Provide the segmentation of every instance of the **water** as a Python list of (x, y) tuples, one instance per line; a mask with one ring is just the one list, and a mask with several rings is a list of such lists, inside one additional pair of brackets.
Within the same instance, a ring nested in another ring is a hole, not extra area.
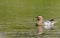
[(52, 31), (38, 36), (37, 37), (36, 32), (28, 31), (20, 31), (22, 32), (18, 31), (20, 32), (16, 31), (14, 32), (0, 32), (0, 38), (60, 38), (60, 32), (58, 31), (53, 31), (52, 33)]

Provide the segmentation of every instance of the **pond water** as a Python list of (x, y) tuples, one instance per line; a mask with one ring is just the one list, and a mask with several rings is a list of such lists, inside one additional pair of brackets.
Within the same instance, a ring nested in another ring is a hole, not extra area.
[(60, 38), (60, 32), (49, 32), (38, 36), (37, 37), (36, 32), (33, 32), (25, 31), (23, 32), (0, 32), (0, 38), (41, 38), (39, 37), (44, 38)]

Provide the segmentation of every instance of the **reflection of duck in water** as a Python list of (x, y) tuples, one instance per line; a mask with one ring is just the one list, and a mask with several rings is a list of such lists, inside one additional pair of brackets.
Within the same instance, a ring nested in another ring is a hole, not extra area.
[(37, 16), (36, 28), (37, 28), (37, 34), (42, 34), (43, 30), (43, 17), (41, 16)]
[(55, 19), (49, 19), (51, 20), (44, 21), (44, 27), (43, 25), (44, 29), (52, 29), (50, 30), (54, 29), (54, 24), (57, 23), (53, 20)]

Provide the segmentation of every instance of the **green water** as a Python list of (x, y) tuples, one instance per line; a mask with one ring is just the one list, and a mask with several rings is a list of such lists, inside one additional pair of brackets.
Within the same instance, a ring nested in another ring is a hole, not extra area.
[[(46, 21), (46, 19), (48, 19), (56, 17), (60, 17), (60, 0), (0, 0), (0, 31), (4, 31), (2, 32), (8, 31), (6, 32), (10, 31), (8, 32), (13, 31), (22, 31), (31, 30), (35, 29), (35, 25), (34, 27), (35, 23), (34, 25), (35, 19), (35, 17), (39, 15), (42, 15)], [(56, 31), (58, 29), (60, 29), (60, 25), (59, 27), (60, 23), (59, 22), (55, 25), (57, 25)], [(54, 36), (53, 38), (55, 38)], [(57, 37), (58, 37), (58, 36), (57, 35)]]

